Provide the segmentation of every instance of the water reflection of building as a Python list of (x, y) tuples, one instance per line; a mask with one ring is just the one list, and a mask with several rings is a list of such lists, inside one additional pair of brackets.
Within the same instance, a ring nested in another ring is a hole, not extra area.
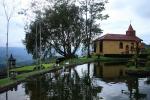
[(131, 100), (147, 100), (147, 94), (141, 91), (140, 92), (139, 83), (139, 78), (135, 77), (132, 77), (125, 75), (125, 65), (123, 64), (102, 63), (95, 63), (94, 66), (94, 76), (97, 77), (102, 78), (103, 81), (108, 82), (122, 82), (126, 84), (127, 88), (127, 91), (126, 89), (124, 90), (120, 90), (121, 93), (130, 97), (128, 98)]
[(94, 76), (104, 78), (115, 78), (123, 76), (125, 76), (125, 65), (123, 64), (117, 64), (103, 63), (95, 63), (94, 66)]

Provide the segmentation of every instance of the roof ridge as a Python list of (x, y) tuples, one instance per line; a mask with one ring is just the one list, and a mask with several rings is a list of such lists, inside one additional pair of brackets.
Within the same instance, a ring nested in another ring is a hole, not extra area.
[(140, 39), (140, 38), (136, 36), (137, 37), (128, 36), (125, 34), (112, 34), (108, 33), (98, 38), (97, 40), (122, 40), (135, 41), (141, 41), (143, 39)]
[(106, 35), (108, 34), (109, 35), (125, 35), (127, 34), (122, 34), (112, 33), (108, 33), (104, 35)]

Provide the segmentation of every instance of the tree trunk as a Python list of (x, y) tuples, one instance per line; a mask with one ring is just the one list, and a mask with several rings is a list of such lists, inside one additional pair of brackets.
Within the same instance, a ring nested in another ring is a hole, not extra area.
[(72, 54), (67, 54), (63, 56), (67, 59), (68, 59), (76, 57), (75, 56), (75, 55), (71, 53)]
[(91, 58), (90, 49), (90, 44), (88, 44), (88, 52), (87, 57), (90, 58)]

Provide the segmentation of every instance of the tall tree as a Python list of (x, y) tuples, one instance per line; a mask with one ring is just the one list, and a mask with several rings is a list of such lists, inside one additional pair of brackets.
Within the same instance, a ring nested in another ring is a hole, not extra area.
[(49, 47), (51, 47), (55, 49), (57, 53), (67, 58), (74, 57), (74, 56), (82, 41), (84, 36), (85, 36), (84, 31), (84, 20), (80, 11), (80, 8), (73, 3), (72, 2), (70, 3), (71, 0), (61, 0), (61, 2), (58, 2), (54, 4), (53, 8), (49, 8), (45, 9), (44, 13), (42, 13), (42, 17), (37, 16), (35, 21), (31, 23), (29, 27), (26, 31), (27, 31), (26, 37), (24, 42), (29, 53), (35, 54), (34, 53), (35, 44), (34, 46), (35, 37), (34, 39), (35, 35), (36, 27), (35, 23), (41, 21), (42, 30), (42, 36), (41, 34), (42, 40), (42, 46), (44, 50), (48, 50)]
[(106, 15), (102, 14), (102, 13), (105, 9), (105, 5), (107, 2), (107, 0), (84, 0), (80, 2), (81, 6), (82, 9), (86, 17), (85, 19), (86, 27), (85, 31), (86, 33), (86, 37), (84, 41), (85, 48), (86, 46), (87, 48), (87, 54), (89, 58), (90, 56), (90, 47), (92, 40), (95, 36), (100, 35), (102, 33), (102, 29), (101, 31), (99, 20), (106, 20), (108, 17), (107, 13)]
[(12, 18), (16, 10), (17, 6), (15, 5), (18, 5), (18, 1), (17, 4), (15, 0), (7, 2), (9, 0), (2, 0), (2, 6), (3, 6), (6, 19), (6, 33), (7, 37), (6, 42), (6, 58), (7, 62), (6, 60), (7, 63), (6, 67), (7, 65), (7, 75), (9, 78), (9, 70), (8, 57), (8, 50), (9, 36), (8, 37), (9, 33), (10, 21)]

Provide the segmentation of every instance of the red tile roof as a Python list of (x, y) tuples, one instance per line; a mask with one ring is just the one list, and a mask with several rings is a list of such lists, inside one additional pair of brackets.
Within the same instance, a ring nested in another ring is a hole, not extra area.
[(130, 36), (119, 34), (107, 34), (103, 36), (98, 38), (98, 39), (95, 40), (115, 40), (116, 42), (116, 40), (129, 41), (134, 41), (139, 42), (143, 40), (135, 36)]

